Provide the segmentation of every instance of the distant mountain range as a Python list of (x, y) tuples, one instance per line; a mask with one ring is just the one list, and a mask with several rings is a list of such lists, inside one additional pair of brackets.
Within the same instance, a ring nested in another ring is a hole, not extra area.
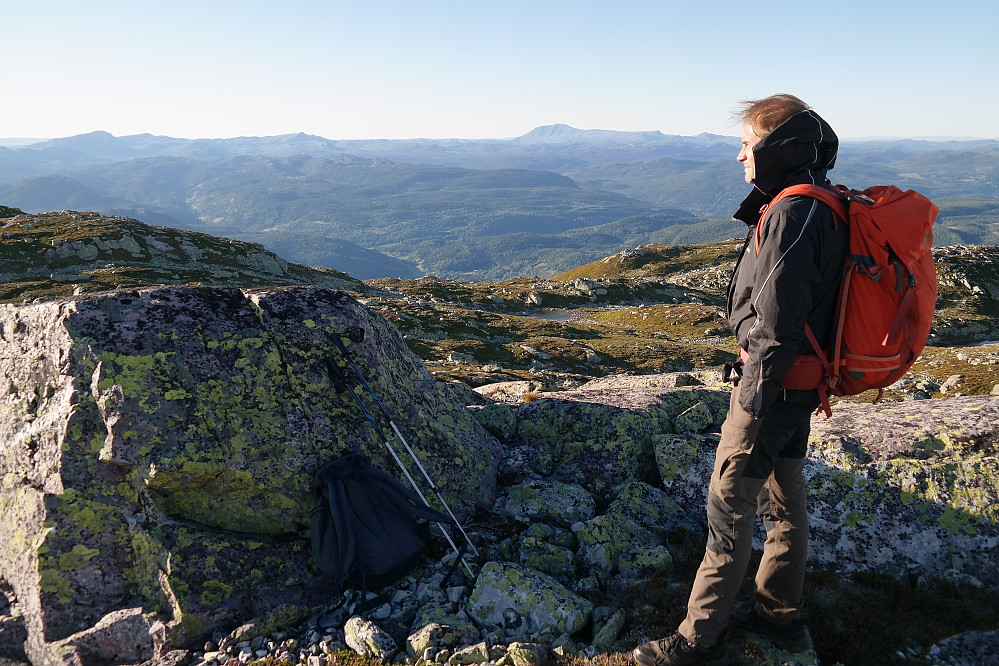
[[(308, 134), (222, 139), (181, 139), (147, 134), (119, 137), (101, 131), (22, 145), (0, 146), (0, 203), (31, 212), (83, 210), (130, 217), (149, 223), (261, 243), (289, 261), (339, 269), (359, 278), (435, 276), (468, 280), (496, 280), (519, 276), (549, 276), (627, 248), (650, 243), (702, 243), (743, 235), (744, 229), (729, 217), (747, 191), (737, 162), (738, 138), (716, 135), (678, 136), (659, 133), (577, 129), (566, 125), (548, 125), (511, 139), (332, 140)], [(834, 180), (854, 186), (890, 183), (926, 193), (942, 207), (936, 231), (937, 244), (999, 244), (999, 141), (937, 141), (904, 139), (844, 142)]]

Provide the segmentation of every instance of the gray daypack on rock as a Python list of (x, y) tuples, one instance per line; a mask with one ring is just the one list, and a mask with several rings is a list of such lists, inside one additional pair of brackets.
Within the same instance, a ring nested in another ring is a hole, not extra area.
[(312, 487), (318, 498), (311, 514), (311, 540), (313, 555), (321, 571), (341, 589), (355, 571), (364, 590), (384, 587), (402, 578), (421, 560), (429, 534), (429, 521), (443, 523), (448, 521), (448, 516), (432, 509), (394, 478), (371, 465), (364, 455), (351, 454), (321, 465), (313, 480)]

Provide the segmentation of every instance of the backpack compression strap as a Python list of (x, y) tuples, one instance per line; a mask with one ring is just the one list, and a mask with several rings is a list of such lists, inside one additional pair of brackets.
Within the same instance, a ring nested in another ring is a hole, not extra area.
[[(835, 386), (833, 382), (838, 381), (838, 375), (834, 377), (833, 368), (828, 358), (821, 348), (810, 327), (806, 323), (805, 330), (806, 337), (817, 353), (813, 356), (800, 354), (795, 356), (796, 362), (786, 376), (784, 388), (791, 390), (817, 390), (820, 400), (820, 409), (826, 414), (827, 418), (831, 417), (831, 406), (829, 401), (827, 388)], [(815, 378), (807, 385), (795, 386), (789, 380), (802, 370), (801, 375)], [(748, 363), (750, 358), (749, 353), (740, 347), (738, 365)], [(796, 359), (814, 359), (819, 363), (810, 363), (807, 370), (799, 367)], [(821, 377), (818, 376), (819, 370), (814, 366), (821, 365)]]

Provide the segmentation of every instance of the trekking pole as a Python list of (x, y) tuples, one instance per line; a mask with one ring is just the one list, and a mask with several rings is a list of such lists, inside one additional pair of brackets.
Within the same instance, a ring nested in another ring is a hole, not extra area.
[[(357, 377), (368, 393), (422, 473), (425, 479), (436, 496), (462, 534), (473, 553), (477, 556), (478, 551), (461, 525), (420, 461), (367, 382), (354, 362), (352, 356), (338, 336), (334, 335), (334, 343), (339, 349)], [(347, 335), (357, 342), (361, 340), (355, 340), (355, 335)], [(363, 340), (363, 329), (360, 334)]]
[[(358, 405), (378, 436), (383, 440), (386, 447), (415, 491), (426, 506), (430, 507), (428, 502), (389, 441), (353, 389), (346, 380), (339, 366), (331, 359), (327, 359), (327, 364), (336, 388), (345, 388), (350, 394)], [(448, 532), (441, 523), (435, 523), (460, 559), (470, 576), (474, 579), (475, 575), (468, 564), (464, 559), (461, 551), (457, 546)]]

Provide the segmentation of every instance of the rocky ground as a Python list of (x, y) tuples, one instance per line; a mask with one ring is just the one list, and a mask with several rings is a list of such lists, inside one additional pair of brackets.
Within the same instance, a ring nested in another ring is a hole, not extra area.
[[(652, 246), (619, 253), (552, 279), (525, 279), (496, 283), (461, 283), (437, 279), (357, 281), (343, 274), (287, 264), (260, 247), (86, 213), (23, 214), (6, 208), (0, 221), (0, 302), (20, 302), (152, 284), (211, 284), (254, 287), (305, 283), (344, 289), (392, 322), (438, 380), (452, 383), (474, 411), (496, 410), (498, 422), (483, 418), (508, 446), (499, 481), (504, 490), (496, 505), (469, 518), (466, 527), (480, 554), (467, 557), (477, 574), (493, 563), (507, 563), (491, 576), (468, 577), (461, 568), (447, 579), (454, 557), (443, 539), (433, 537), (425, 566), (391, 588), (388, 602), (359, 618), (350, 613), (359, 593), (351, 589), (324, 608), (253, 618), (204, 642), (163, 655), (154, 664), (301, 663), (317, 666), (355, 661), (520, 666), (557, 661), (624, 664), (631, 646), (669, 631), (678, 621), (701, 548), (697, 499), (665, 522), (672, 530), (642, 552), (643, 557), (602, 573), (598, 551), (581, 546), (593, 541), (604, 516), (648, 514), (650, 505), (675, 511), (658, 493), (667, 477), (648, 478), (635, 499), (639, 510), (622, 503), (611, 510), (616, 495), (630, 496), (613, 480), (569, 479), (539, 504), (533, 483), (548, 463), (516, 444), (503, 408), (529, 414), (545, 401), (601, 380), (665, 373), (709, 386), (735, 346), (723, 320), (723, 293), (739, 246), (736, 242), (684, 247)], [(792, 664), (938, 664), (988, 663), (999, 654), (993, 572), (901, 577), (861, 571), (846, 575), (817, 568), (807, 581), (813, 650), (789, 655), (734, 625), (729, 635), (734, 664)], [(918, 416), (917, 401), (999, 394), (999, 342), (999, 309), (999, 248), (956, 246), (935, 250), (941, 284), (932, 341), (909, 375), (885, 392), (884, 402), (906, 402)], [(24, 662), (21, 608), (10, 587), (0, 585), (0, 665)], [(710, 408), (707, 425), (690, 440), (708, 451), (718, 433)], [(558, 600), (555, 608), (575, 610), (568, 617), (537, 606), (522, 590)], [(507, 609), (497, 620), (484, 610), (489, 604)], [(571, 506), (555, 499), (579, 497)], [(848, 402), (871, 402), (871, 394)], [(877, 618), (863, 617), (874, 606)]]

